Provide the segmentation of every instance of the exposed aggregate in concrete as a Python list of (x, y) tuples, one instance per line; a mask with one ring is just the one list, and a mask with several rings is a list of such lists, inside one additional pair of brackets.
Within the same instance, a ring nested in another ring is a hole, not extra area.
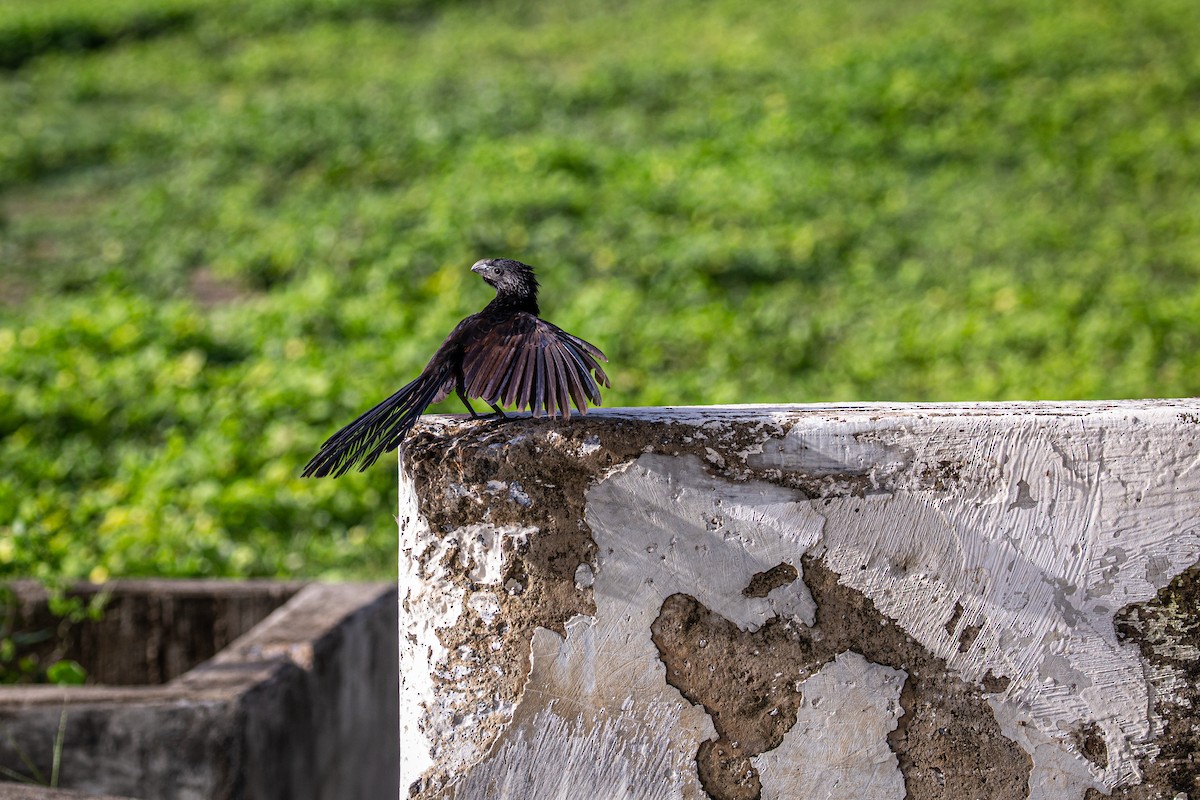
[[(736, 480), (754, 477), (758, 471), (745, 467), (744, 452), (756, 450), (764, 435), (761, 425), (748, 430), (718, 425), (706, 430), (690, 426), (592, 417), (583, 424), (521, 417), (503, 423), (426, 418), (406, 446), (406, 468), (417, 485), (421, 512), (434, 532), (447, 535), (472, 522), (537, 528), (537, 532), (505, 562), (499, 612), (488, 625), (475, 614), (465, 618), (453, 629), (438, 633), (449, 652), (475, 654), (480, 645), (492, 645), (487, 661), (499, 669), (470, 669), (466, 688), (451, 669), (441, 679), (497, 704), (517, 702), (528, 674), (529, 642), (537, 626), (563, 633), (566, 621), (577, 615), (595, 613), (590, 587), (575, 584), (578, 565), (595, 563), (595, 544), (584, 520), (585, 489), (606, 473), (646, 452), (699, 455), (714, 472)], [(527, 502), (483, 503), (489, 486), (520, 484)], [(474, 564), (459, 565), (456, 551), (443, 556), (456, 575), (456, 582), (469, 593), (481, 588), (468, 578)], [(769, 436), (782, 436), (787, 430), (783, 425), (771, 427)]]
[(722, 737), (698, 753), (699, 770), (705, 790), (716, 800), (751, 800), (760, 796), (758, 774), (748, 759), (777, 746), (795, 721), (801, 696), (794, 687), (841, 653), (850, 651), (907, 673), (901, 697), (904, 713), (889, 742), (898, 759), (911, 797), (927, 798), (996, 797), (1023, 797), (1031, 766), (1029, 756), (1003, 735), (979, 688), (949, 675), (946, 666), (879, 613), (869, 599), (837, 582), (838, 577), (813, 556), (804, 558), (804, 578), (817, 604), (817, 623), (811, 630), (776, 618), (754, 632), (744, 632), (684, 594), (668, 598), (654, 627), (654, 640), (667, 667), (667, 679), (691, 701), (705, 706)]
[[(499, 424), (467, 421), (427, 423), (407, 446), (406, 466), (418, 486), (422, 512), (433, 530), (448, 534), (472, 521), (534, 527), (539, 531), (506, 562), (499, 612), (488, 625), (475, 614), (439, 634), (447, 651), (477, 662), (481, 643), (495, 642), (486, 659), (499, 669), (467, 671), (469, 686), (463, 687), (462, 672), (447, 671), (443, 679), (497, 703), (516, 703), (528, 673), (530, 638), (538, 626), (562, 633), (568, 618), (595, 612), (589, 589), (575, 585), (576, 566), (595, 561), (595, 545), (584, 523), (584, 494), (589, 485), (612, 469), (647, 452), (699, 456), (711, 472), (731, 480), (765, 479), (797, 488), (797, 498), (855, 495), (881, 491), (876, 478), (866, 473), (811, 476), (747, 463), (747, 455), (759, 451), (765, 435), (777, 440), (788, 432), (785, 425), (744, 429), (737, 426), (696, 427), (593, 417), (583, 426), (525, 418)], [(857, 639), (879, 640), (880, 620), (870, 619), (855, 637), (845, 627), (847, 589), (839, 595), (830, 590), (817, 612), (825, 619), (840, 619), (836, 638), (826, 630), (819, 651), (799, 660), (795, 649), (816, 646), (780, 621), (749, 635), (715, 619), (707, 636), (711, 653), (730, 651), (712, 664), (745, 663), (732, 652), (753, 649), (758, 667), (757, 692), (746, 692), (752, 676), (713, 672), (707, 688), (683, 693), (711, 711), (728, 703), (716, 699), (738, 685), (741, 696), (728, 711), (713, 716), (722, 739), (702, 747), (696, 758), (703, 784), (714, 798), (758, 797), (758, 777), (748, 758), (775, 747), (794, 721), (801, 694), (788, 688), (843, 650), (873, 651), (852, 646)], [(961, 746), (969, 762), (985, 766), (993, 786), (1013, 784), (1028, 777), (1028, 757), (1000, 734), (987, 704), (961, 687), (944, 687), (920, 666), (905, 686), (902, 702), (907, 712), (893, 739), (906, 780), (935, 790), (919, 797), (960, 797), (987, 784), (988, 778), (939, 766), (906, 744), (905, 732), (931, 714), (961, 721), (941, 736)], [(797, 573), (791, 565), (781, 565), (746, 587), (747, 596), (762, 596)], [(480, 503), (482, 492), (518, 482), (528, 502)], [(959, 468), (948, 462), (926, 476), (929, 486), (947, 487), (956, 480)], [(909, 639), (904, 648), (916, 665), (929, 660)], [(469, 592), (479, 589), (466, 578), (473, 564), (459, 570), (461, 584)], [(815, 562), (805, 571), (819, 576), (821, 567)], [(790, 675), (790, 681), (768, 677), (777, 672)], [(429, 788), (445, 784), (432, 776)], [(655, 634), (665, 636), (666, 622)], [(871, 604), (860, 596), (853, 602)]]
[[(710, 473), (730, 481), (763, 480), (796, 490), (796, 500), (863, 496), (910, 488), (945, 492), (971, 479), (980, 466), (947, 460), (909, 470), (813, 473), (778, 468), (762, 444), (787, 435), (789, 423), (697, 425), (616, 417), (567, 422), (521, 418), (502, 423), (439, 419), (425, 421), (407, 446), (406, 467), (416, 485), (421, 511), (435, 534), (447, 536), (471, 523), (534, 528), (536, 533), (506, 555), (494, 614), (471, 613), (438, 634), (452, 661), (438, 680), (495, 705), (518, 703), (529, 673), (530, 641), (538, 626), (563, 634), (568, 619), (595, 613), (591, 582), (578, 580), (580, 567), (596, 563), (596, 546), (584, 520), (585, 493), (590, 486), (645, 453), (698, 456)], [(844, 586), (820, 558), (805, 556), (802, 575), (789, 563), (758, 574), (744, 590), (746, 597), (763, 597), (777, 586), (802, 578), (816, 601), (817, 620), (812, 629), (776, 618), (755, 631), (745, 632), (685, 594), (672, 595), (664, 604), (652, 632), (671, 685), (710, 714), (720, 737), (701, 746), (696, 763), (705, 791), (716, 800), (761, 797), (761, 788), (751, 758), (778, 746), (803, 699), (796, 685), (846, 650), (906, 673), (899, 701), (904, 711), (887, 741), (897, 757), (909, 798), (1026, 797), (1031, 757), (1001, 731), (986, 696), (1005, 692), (1009, 678), (986, 673), (977, 685), (962, 680), (878, 610), (864, 594)], [(1117, 628), (1165, 678), (1156, 710), (1167, 722), (1159, 739), (1160, 757), (1141, 761), (1145, 783), (1115, 792), (1114, 797), (1146, 799), (1200, 793), (1199, 738), (1192, 722), (1200, 695), (1197, 573), (1196, 568), (1178, 577), (1152, 602), (1123, 609)], [(1106, 743), (1095, 727), (1082, 726), (1069, 734), (1078, 752), (1098, 767), (1107, 766)], [(451, 549), (440, 556), (468, 597), (480, 589), (469, 577), (476, 566)], [(451, 776), (431, 774), (410, 788), (413, 796), (442, 797)], [(964, 625), (958, 635), (959, 652), (969, 651), (981, 629)], [(1021, 509), (1034, 502), (1027, 484), (1012, 502)], [(963, 612), (960, 606), (945, 627), (952, 635)], [(1184, 687), (1169, 676), (1187, 675)]]
[[(1138, 647), (1150, 668), (1148, 672), (1155, 687), (1155, 710), (1165, 721), (1164, 730), (1157, 740), (1159, 754), (1143, 763), (1144, 783), (1116, 791), (1110, 796), (1122, 800), (1173, 800), (1181, 795), (1190, 798), (1200, 797), (1200, 728), (1195, 717), (1200, 705), (1200, 563), (1173, 578), (1169, 585), (1160, 590), (1155, 600), (1125, 607), (1117, 614), (1117, 630), (1120, 636)], [(1086, 800), (1098, 800), (1105, 795), (1090, 790)]]

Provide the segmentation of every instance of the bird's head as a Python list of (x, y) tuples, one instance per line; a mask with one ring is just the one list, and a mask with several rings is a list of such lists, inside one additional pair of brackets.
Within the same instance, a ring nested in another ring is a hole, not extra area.
[(476, 262), (470, 269), (482, 277), (484, 281), (495, 288), (498, 296), (502, 296), (535, 300), (539, 286), (532, 267), (516, 260), (504, 258), (497, 259), (484, 259)]

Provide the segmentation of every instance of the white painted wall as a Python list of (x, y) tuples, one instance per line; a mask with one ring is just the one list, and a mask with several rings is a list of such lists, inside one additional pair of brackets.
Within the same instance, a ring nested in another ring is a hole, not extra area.
[[(402, 792), (424, 776), (423, 798), (562, 797), (703, 798), (694, 760), (699, 743), (717, 736), (710, 715), (669, 684), (650, 630), (666, 597), (683, 592), (748, 632), (778, 616), (807, 629), (817, 609), (803, 577), (759, 599), (742, 593), (754, 574), (813, 555), (967, 684), (1000, 678), (1003, 691), (980, 690), (1005, 735), (1030, 755), (1029, 798), (1081, 798), (1088, 787), (1106, 792), (1139, 784), (1164, 728), (1156, 710), (1178, 680), (1117, 636), (1113, 618), (1124, 606), (1145, 602), (1200, 558), (1200, 401), (1147, 402), (989, 405), (739, 407), (614, 410), (569, 423), (514, 425), (511, 438), (567, 452), (592, 474), (579, 534), (594, 539), (597, 557), (573, 571), (577, 589), (591, 594), (596, 611), (570, 619), (563, 636), (543, 627), (532, 632), (528, 678), (517, 698), (482, 691), (492, 654), (513, 643), (501, 636), (465, 654), (446, 651), (438, 632), (470, 622), (487, 629), (520, 602), (502, 583), (504, 567), (539, 530), (535, 525), (490, 524), (489, 503), (512, 517), (513, 491), (489, 491), (487, 486), (421, 484), (400, 470)], [(899, 700), (907, 673), (847, 650), (796, 686), (803, 698), (794, 724), (779, 746), (754, 757), (765, 797), (904, 798), (905, 780), (887, 738), (905, 712)], [(648, 451), (609, 466), (590, 461), (624, 421), (642, 423)], [(431, 531), (424, 514), (462, 493), (474, 493), (478, 508), (452, 530)], [(505, 429), (443, 421), (428, 426), (455, 447), (480, 435), (504, 451)], [(1107, 765), (1085, 759), (1071, 733), (1095, 724), (1107, 751)], [(659, 429), (692, 449), (678, 454), (656, 434)]]

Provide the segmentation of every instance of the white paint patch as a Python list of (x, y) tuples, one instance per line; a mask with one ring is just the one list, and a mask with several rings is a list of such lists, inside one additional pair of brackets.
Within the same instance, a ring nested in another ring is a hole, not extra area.
[(1033, 765), (1029, 779), (1030, 797), (1051, 800), (1082, 797), (1088, 788), (1097, 784), (1091, 763), (1065, 747), (1061, 737), (1055, 738), (1028, 723), (1028, 714), (1016, 705), (995, 696), (987, 698), (1004, 735), (1016, 742), (1032, 757)]
[(870, 475), (878, 488), (889, 477), (906, 469), (912, 462), (912, 451), (886, 441), (892, 437), (881, 435), (873, 420), (856, 418), (849, 420), (829, 421), (819, 426), (796, 426), (785, 438), (768, 441), (760, 452), (747, 455), (747, 463), (754, 468), (774, 468), (810, 476), (847, 475)]
[(493, 592), (482, 591), (472, 593), (468, 601), (468, 606), (478, 615), (485, 625), (491, 626), (494, 622), (501, 609), (498, 599)]
[(511, 484), (498, 480), (489, 480), (486, 484), (485, 489), (489, 495), (504, 495), (508, 500), (524, 507), (528, 507), (532, 504), (532, 500), (524, 490), (522, 485), (518, 482), (514, 480)]
[(726, 465), (725, 459), (714, 449), (710, 447), (705, 447), (706, 455), (706, 459), (710, 462), (722, 468)]
[(438, 665), (445, 662), (447, 655), (437, 636), (437, 630), (453, 625), (461, 612), (461, 590), (446, 586), (445, 575), (427, 575), (421, 566), (421, 557), (439, 544), (420, 512), (414, 483), (408, 478), (401, 459), (399, 474), (399, 555), (398, 572), (399, 588), (400, 760), (400, 774), (412, 780), (434, 765), (435, 738), (426, 724), (428, 704), (437, 702), (439, 693), (433, 677)]
[[(765, 598), (747, 598), (741, 594), (753, 576), (786, 560), (799, 569), (799, 556), (818, 536), (822, 519), (805, 507), (791, 503), (795, 492), (768, 484), (733, 484), (703, 475), (693, 461), (645, 455), (637, 462), (613, 473), (589, 492), (587, 516), (598, 547), (594, 587), (595, 617), (578, 616), (567, 623), (565, 639), (539, 628), (532, 639), (531, 674), (511, 725), (489, 758), (468, 772), (465, 785), (477, 785), (476, 771), (491, 774), (493, 761), (502, 752), (511, 770), (542, 771), (549, 768), (537, 756), (549, 749), (542, 710), (549, 709), (561, 717), (577, 721), (577, 729), (599, 736), (603, 722), (618, 711), (623, 723), (639, 733), (621, 744), (620, 763), (638, 775), (657, 774), (666, 759), (677, 780), (668, 798), (705, 798), (696, 773), (695, 754), (700, 743), (717, 735), (705, 710), (690, 703), (666, 682), (665, 670), (651, 637), (651, 626), (668, 595), (684, 591), (748, 631), (783, 612), (811, 619), (815, 606), (801, 581), (774, 590)], [(778, 517), (761, 514), (762, 507), (780, 507)]]
[[(659, 798), (666, 800), (700, 800), (705, 797), (696, 776), (694, 757), (699, 742), (716, 735), (707, 716), (666, 685), (662, 664), (642, 658), (617, 665), (604, 656), (614, 650), (592, 617), (577, 616), (566, 623), (566, 639), (539, 627), (532, 638), (531, 670), (526, 691), (514, 714), (513, 723), (487, 758), (470, 770), (452, 794), (454, 798), (536, 797)], [(512, 787), (513, 794), (495, 793), (501, 787)]]
[(485, 585), (498, 585), (503, 575), (504, 555), (507, 549), (525, 544), (529, 535), (535, 533), (537, 529), (532, 527), (494, 526), (487, 524), (472, 524), (459, 529), (446, 541), (450, 543), (457, 542), (459, 546), (459, 561), (462, 566), (469, 568), (468, 576), (475, 583)]
[(508, 497), (510, 501), (514, 502), (523, 507), (528, 507), (532, 505), (532, 501), (519, 482), (513, 481), (509, 489)]
[(482, 501), (478, 494), (473, 488), (457, 483), (449, 483), (444, 490), (444, 496), (450, 499), (467, 497), (478, 503)]
[(577, 589), (582, 590), (589, 588), (594, 584), (595, 577), (594, 572), (589, 564), (581, 563), (576, 569), (574, 575), (574, 582)]
[(568, 720), (547, 706), (539, 711), (484, 762), (474, 769), (452, 792), (454, 800), (581, 800), (674, 800), (683, 796), (681, 778), (667, 738), (653, 737), (654, 731), (641, 726), (642, 719), (617, 715), (589, 724), (578, 714)]
[(799, 685), (804, 697), (796, 721), (777, 748), (750, 759), (759, 772), (763, 787), (763, 800), (790, 800), (797, 797), (818, 800), (904, 800), (906, 789), (895, 754), (889, 748), (886, 737), (895, 729), (902, 711), (898, 700), (907, 675), (902, 671), (871, 663), (857, 653), (845, 652)]
[[(1114, 413), (1106, 418), (968, 417), (949, 427), (940, 419), (836, 423), (832, 435), (816, 436), (798, 423), (789, 435), (793, 443), (763, 448), (773, 468), (830, 475), (838, 462), (894, 493), (793, 502), (769, 484), (714, 482), (692, 458), (679, 463), (644, 455), (633, 469), (598, 486), (589, 497), (589, 521), (605, 558), (635, 560), (629, 572), (653, 583), (663, 579), (640, 547), (687, 544), (698, 558), (669, 561), (669, 582), (745, 628), (760, 624), (728, 583), (706, 594), (714, 576), (743, 575), (736, 566), (754, 552), (794, 564), (822, 530), (821, 551), (830, 567), (966, 680), (977, 681), (989, 673), (1010, 678), (1002, 720), (1032, 726), (1037, 733), (1017, 738), (1035, 760), (1034, 798), (1080, 796), (1089, 785), (1104, 791), (1141, 780), (1136, 760), (1153, 752), (1159, 722), (1148, 714), (1152, 699), (1138, 650), (1116, 640), (1112, 615), (1124, 605), (1152, 599), (1157, 589), (1200, 558), (1200, 480), (1180, 481), (1198, 457), (1186, 444), (1193, 432), (1160, 427), (1152, 442), (1145, 427)], [(1076, 753), (1069, 733), (1094, 720), (1108, 744), (1108, 768), (1092, 765)], [(718, 546), (698, 544), (692, 537), (698, 524), (723, 533)], [(959, 650), (969, 625), (978, 631), (969, 647)], [(953, 630), (946, 632), (956, 603), (964, 609)], [(610, 580), (601, 569), (596, 590), (599, 597)], [(866, 432), (871, 440), (859, 451), (851, 443)], [(1069, 794), (1036, 788), (1069, 785)]]
[[(1089, 786), (1105, 791), (1141, 780), (1136, 760), (1153, 753), (1160, 722), (1147, 712), (1153, 702), (1138, 649), (1117, 640), (1112, 617), (1123, 605), (1151, 600), (1159, 588), (1200, 558), (1200, 480), (1178, 481), (1198, 456), (1188, 444), (1195, 431), (1173, 426), (1176, 414), (1161, 414), (1157, 427), (1112, 413), (1083, 418), (968, 418), (949, 430), (942, 420), (910, 420), (889, 437), (889, 446), (915, 455), (914, 468), (905, 474), (896, 493), (840, 500), (818, 508), (826, 516), (824, 556), (829, 566), (965, 679), (978, 682), (988, 671), (1012, 680), (1002, 700), (1016, 720), (1037, 730), (1019, 740), (1034, 759), (1033, 799), (1078, 796)], [(1099, 725), (1108, 747), (1108, 768), (1093, 766), (1076, 753), (1069, 733), (1092, 721)], [(920, 488), (921, 475), (944, 463), (960, 463), (970, 479), (959, 478), (949, 492)], [(960, 643), (968, 625), (979, 631), (965, 652)], [(957, 602), (964, 610), (953, 631), (945, 630)]]
[[(707, 475), (695, 460), (645, 455), (627, 469), (611, 475), (588, 492), (586, 515), (598, 548), (595, 592), (598, 624), (644, 625), (645, 639), (657, 660), (657, 650), (649, 640), (649, 627), (667, 596), (679, 592), (688, 594), (744, 630), (758, 630), (768, 619), (782, 615), (801, 621), (812, 618), (816, 608), (807, 589), (800, 580), (774, 590), (765, 598), (748, 598), (741, 593), (754, 575), (786, 562), (801, 570), (800, 557), (819, 537), (823, 519), (806, 506), (795, 504), (795, 491), (766, 483), (732, 483)], [(618, 619), (605, 622), (601, 602), (610, 602)]]

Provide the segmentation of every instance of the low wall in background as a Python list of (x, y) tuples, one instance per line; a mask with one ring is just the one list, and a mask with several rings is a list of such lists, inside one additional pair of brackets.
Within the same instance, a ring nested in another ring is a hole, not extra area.
[[(81, 659), (92, 677), (108, 685), (0, 687), (0, 766), (25, 777), (50, 776), (59, 724), (63, 724), (60, 787), (85, 793), (155, 800), (369, 800), (395, 796), (397, 788), (396, 593), (390, 584), (311, 584), (215, 581), (124, 581), (113, 584), (103, 620), (80, 624), (73, 657)], [(26, 584), (17, 591), (30, 631), (43, 617), (44, 592)], [(54, 790), (0, 783), (0, 798), (60, 798)]]
[(793, 406), (607, 410), (567, 421), (426, 419), (406, 448), (400, 482), (401, 795), (425, 798), (915, 798), (1117, 798), (1200, 797), (1200, 565), (1200, 401), (1053, 404)]

